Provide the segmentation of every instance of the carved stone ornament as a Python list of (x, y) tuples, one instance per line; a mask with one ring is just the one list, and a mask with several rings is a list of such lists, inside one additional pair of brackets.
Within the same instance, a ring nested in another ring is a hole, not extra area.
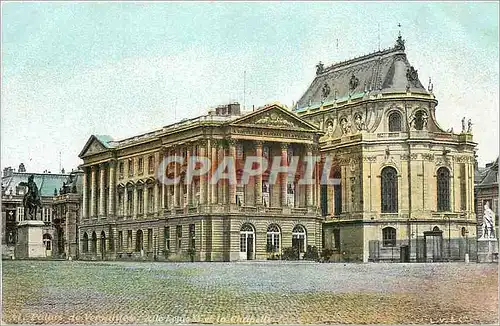
[(326, 136), (329, 138), (333, 137), (333, 135), (334, 129), (332, 120), (328, 120), (326, 124)]
[(331, 91), (331, 90), (328, 84), (326, 82), (323, 86), (322, 91), (322, 98), (325, 99), (328, 97)]
[(254, 123), (257, 124), (262, 124), (272, 126), (282, 126), (291, 127), (295, 126), (293, 123), (286, 119), (275, 113), (272, 113), (269, 115), (261, 118)]
[(418, 74), (417, 70), (415, 70), (413, 66), (409, 66), (411, 67), (407, 69), (406, 76), (408, 81), (410, 85), (416, 87), (418, 82)]
[(353, 73), (349, 82), (349, 90), (352, 91), (353, 91), (358, 87), (359, 83), (359, 80)]
[(360, 113), (355, 113), (354, 116), (354, 120), (355, 126), (358, 131), (365, 130), (366, 128), (365, 124), (363, 120), (362, 114)]
[(423, 130), (427, 128), (428, 116), (425, 110), (418, 110), (414, 115), (410, 122), (410, 125), (416, 130)]
[(401, 35), (399, 35), (396, 41), (396, 43), (394, 47), (395, 49), (403, 51), (405, 50), (405, 42), (402, 38)]
[(324, 70), (324, 64), (320, 61), (316, 66), (317, 70), (316, 71), (316, 75), (317, 75), (321, 74)]
[(346, 118), (342, 118), (340, 121), (340, 123), (343, 135), (349, 134), (351, 131), (351, 126), (347, 119)]

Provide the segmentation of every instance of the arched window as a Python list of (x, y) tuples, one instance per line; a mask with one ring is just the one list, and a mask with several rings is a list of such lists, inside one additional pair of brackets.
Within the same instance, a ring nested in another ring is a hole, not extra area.
[(389, 132), (397, 132), (401, 131), (401, 117), (400, 113), (396, 112), (394, 112), (389, 115), (388, 123), (389, 121)]
[(140, 252), (143, 248), (143, 234), (142, 230), (138, 230), (136, 233), (136, 243), (135, 250), (136, 252)]
[(398, 182), (397, 171), (392, 167), (386, 167), (382, 170), (381, 177), (381, 209), (382, 213), (398, 213)]
[(386, 247), (392, 247), (396, 246), (396, 229), (392, 227), (386, 227), (382, 229), (383, 242), (383, 246)]
[(450, 211), (450, 173), (448, 169), (444, 167), (442, 167), (437, 170), (437, 211)]
[(280, 230), (279, 226), (275, 224), (272, 224), (268, 227), (267, 232), (267, 242), (266, 251), (269, 252), (279, 252), (280, 246)]
[(240, 232), (240, 258), (250, 260), (256, 258), (254, 257), (255, 247), (255, 240), (254, 242), (255, 234), (254, 228), (250, 223), (246, 223), (241, 226)]
[(293, 248), (297, 248), (299, 252), (305, 252), (306, 244), (306, 232), (305, 228), (301, 225), (297, 225), (293, 228), (292, 233), (292, 246)]
[(97, 236), (95, 232), (92, 233), (92, 238), (91, 251), (94, 253), (98, 252), (97, 251)]
[(83, 246), (82, 251), (86, 253), (87, 252), (89, 251), (88, 242), (89, 241), (88, 234), (85, 232), (83, 235)]

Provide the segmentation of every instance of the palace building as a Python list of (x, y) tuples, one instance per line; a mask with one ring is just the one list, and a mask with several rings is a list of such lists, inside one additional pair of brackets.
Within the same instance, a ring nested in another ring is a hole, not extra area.
[[(79, 156), (83, 159), (83, 199), (79, 233), (79, 257), (83, 259), (137, 259), (219, 261), (266, 259), (270, 252), (280, 255), (291, 247), (302, 255), (308, 247), (331, 250), (336, 261), (436, 261), (464, 259), (467, 253), (474, 259), (476, 235), (476, 218), (474, 210), (474, 144), (470, 122), (460, 133), (444, 130), (435, 119), (437, 103), (430, 80), (427, 89), (421, 84), (417, 71), (407, 60), (404, 41), (399, 35), (394, 47), (326, 67), (321, 63), (317, 65), (316, 77), (292, 111), (279, 104), (272, 104), (251, 112), (240, 112), (239, 103), (222, 106), (207, 115), (173, 124), (143, 135), (117, 141), (108, 136), (91, 136)], [(315, 164), (314, 185), (298, 183), (306, 172), (307, 164), (300, 164), (296, 175), (280, 174), (277, 184), (270, 182), (269, 168), (264, 174), (250, 177), (249, 183), (241, 182), (245, 158), (253, 155), (265, 160), (278, 155), (287, 164), (292, 156), (306, 157), (317, 155), (322, 159)], [(212, 161), (211, 174), (197, 177), (186, 184), (187, 163), (192, 155), (207, 157)], [(224, 157), (234, 157), (237, 183), (221, 180), (212, 185), (208, 180)], [(169, 165), (165, 174), (181, 180), (179, 184), (164, 184), (156, 171), (165, 157), (180, 156), (186, 158), (182, 165)], [(330, 164), (329, 177), (341, 182), (320, 184), (321, 171)]]
[(407, 60), (404, 40), (399, 36), (394, 47), (326, 67), (318, 63), (315, 79), (295, 107), (295, 112), (302, 118), (325, 131), (319, 142), (322, 157), (333, 160), (332, 174), (341, 179), (340, 185), (322, 186), (321, 208), (325, 221), (323, 225), (324, 246), (335, 250), (343, 260), (375, 261), (383, 260), (412, 261), (437, 261), (464, 258), (465, 253), (473, 251), (476, 235), (476, 222), (474, 210), (474, 144), (471, 132), (471, 125), (465, 126), (465, 118), (461, 133), (445, 130), (438, 124), (435, 114), (438, 102), (433, 93), (432, 83), (426, 89), (419, 79), (417, 70)]
[[(319, 153), (318, 138), (323, 134), (315, 126), (303, 120), (282, 105), (277, 104), (269, 105), (251, 112), (241, 112), (240, 105), (236, 103), (220, 107), (206, 115), (176, 123), (142, 135), (117, 141), (108, 136), (91, 136), (79, 156), (85, 162), (80, 166), (84, 170), (82, 213), (79, 225), (79, 259), (133, 259), (223, 261), (266, 259), (270, 252), (280, 255), (285, 248), (296, 248), (302, 255), (309, 246), (320, 249), (322, 243), (319, 184), (299, 184), (298, 180), (305, 170), (301, 168), (295, 177), (282, 173), (276, 183), (269, 182), (269, 171), (250, 177), (248, 183), (241, 182), (246, 156), (257, 156), (264, 161), (279, 155), (285, 165), (292, 156), (310, 156)], [(209, 174), (194, 177), (192, 182), (186, 182), (187, 163), (192, 156), (208, 157), (214, 165)], [(216, 167), (228, 156), (235, 159), (236, 184), (224, 178), (215, 183), (208, 182)], [(184, 164), (167, 165), (166, 173), (169, 177), (180, 178), (181, 182), (176, 184), (165, 184), (157, 171), (165, 157), (185, 157)]]

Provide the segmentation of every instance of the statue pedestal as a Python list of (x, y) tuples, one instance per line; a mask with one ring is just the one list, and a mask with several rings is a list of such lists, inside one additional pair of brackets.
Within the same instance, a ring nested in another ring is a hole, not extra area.
[(43, 230), (45, 226), (45, 222), (38, 220), (27, 220), (19, 222), (17, 230), (17, 242), (15, 250), (15, 255), (16, 259), (42, 258), (46, 257), (45, 247), (43, 241)]
[(498, 239), (494, 238), (479, 238), (477, 241), (477, 262), (479, 263), (498, 262)]

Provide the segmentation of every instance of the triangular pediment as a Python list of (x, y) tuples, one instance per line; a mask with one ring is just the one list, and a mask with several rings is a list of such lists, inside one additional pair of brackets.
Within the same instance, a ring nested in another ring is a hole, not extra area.
[(259, 128), (259, 127), (270, 128), (281, 128), (291, 130), (300, 130), (316, 132), (319, 131), (315, 126), (305, 121), (296, 115), (296, 114), (277, 104), (272, 104), (243, 116), (231, 122), (231, 126), (243, 126), (247, 127), (249, 126)]
[(99, 138), (94, 135), (92, 135), (89, 139), (79, 155), (80, 158), (96, 154), (107, 151), (109, 149), (109, 145), (104, 143)]

